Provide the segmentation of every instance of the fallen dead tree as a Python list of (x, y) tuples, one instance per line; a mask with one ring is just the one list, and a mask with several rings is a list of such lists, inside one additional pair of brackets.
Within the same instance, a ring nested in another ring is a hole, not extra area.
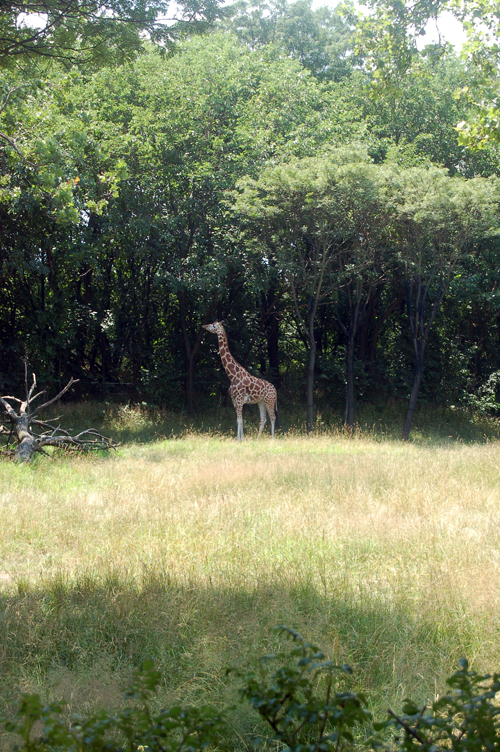
[[(71, 451), (85, 452), (95, 450), (107, 450), (116, 448), (118, 443), (100, 434), (97, 430), (90, 428), (84, 430), (74, 435), (54, 423), (58, 420), (60, 416), (55, 418), (50, 422), (41, 420), (39, 416), (42, 411), (62, 397), (78, 380), (71, 378), (67, 385), (53, 398), (33, 408), (33, 403), (45, 393), (45, 391), (36, 393), (36, 376), (32, 373), (32, 383), (29, 387), (26, 372), (26, 398), (22, 400), (12, 396), (0, 396), (0, 436), (6, 437), (6, 444), (2, 454), (14, 457), (17, 462), (29, 462), (37, 451), (44, 453), (45, 447), (54, 447)], [(13, 440), (17, 442), (17, 447), (12, 450), (11, 445)], [(11, 403), (18, 405), (17, 411)]]

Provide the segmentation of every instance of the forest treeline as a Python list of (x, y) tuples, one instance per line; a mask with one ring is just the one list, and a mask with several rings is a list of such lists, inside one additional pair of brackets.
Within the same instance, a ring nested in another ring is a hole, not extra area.
[(292, 401), (303, 406), (308, 428), (313, 430), (316, 406), (345, 406), (346, 425), (354, 425), (358, 401), (382, 403), (395, 399), (409, 401), (404, 436), (408, 436), (418, 398), (495, 412), (497, 383), (500, 379), (500, 212), (500, 155), (494, 105), (478, 101), (491, 67), (491, 48), (470, 47), (477, 58), (460, 54), (446, 43), (417, 45), (424, 19), (399, 18), (405, 44), (387, 42), (397, 25), (387, 14), (399, 4), (378, 0), (368, 21), (350, 4), (312, 11), (310, 0), (261, 4), (240, 3), (221, 9), (214, 3), (202, 4), (175, 27), (141, 23), (149, 34), (134, 37), (129, 27), (108, 30), (109, 16), (85, 14), (85, 35), (74, 20), (55, 37), (47, 29), (18, 38), (20, 5), (11, 7), (0, 57), (0, 391), (12, 395), (23, 381), (25, 357), (43, 385), (55, 391), (72, 378), (80, 379), (73, 397), (127, 398), (194, 414), (226, 396), (227, 382), (212, 338), (204, 337), (203, 323), (223, 319), (234, 356), (255, 374), (269, 379)]

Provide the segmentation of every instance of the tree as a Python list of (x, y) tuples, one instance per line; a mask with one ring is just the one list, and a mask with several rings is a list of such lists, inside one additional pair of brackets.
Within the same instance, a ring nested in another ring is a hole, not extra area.
[[(316, 351), (314, 327), (318, 306), (327, 294), (327, 274), (334, 246), (335, 226), (326, 189), (328, 178), (323, 160), (308, 159), (264, 170), (257, 180), (248, 178), (240, 183), (240, 192), (234, 203), (234, 210), (250, 219), (250, 234), (255, 234), (258, 226), (262, 228), (259, 234), (264, 245), (276, 260), (290, 288), (298, 328), (307, 343), (307, 357), (306, 418), (308, 431), (314, 431), (314, 386)], [(318, 205), (323, 198), (324, 204), (318, 210)]]
[(276, 260), (290, 288), (298, 328), (307, 344), (307, 398), (306, 403), (307, 431), (314, 429), (314, 385), (317, 347), (315, 325), (319, 304), (331, 302), (333, 294), (345, 293), (350, 301), (347, 325), (338, 317), (347, 339), (346, 375), (347, 381), (347, 425), (354, 425), (354, 387), (353, 360), (354, 344), (364, 307), (371, 294), (371, 288), (380, 272), (375, 260), (380, 251), (379, 232), (384, 223), (384, 214), (378, 202), (377, 167), (359, 150), (344, 149), (325, 153), (321, 157), (298, 160), (264, 170), (256, 181), (248, 178), (240, 183), (241, 193), (236, 197), (234, 209), (250, 219), (249, 232), (254, 235), (258, 226), (260, 240)]
[[(23, 243), (28, 277), (37, 264), (40, 272), (36, 280), (32, 317), (37, 317), (42, 303), (37, 294), (39, 283), (47, 289), (45, 306), (50, 323), (71, 330), (71, 372), (88, 384), (90, 370), (94, 381), (127, 383), (128, 394), (148, 383), (155, 400), (168, 401), (184, 380), (189, 413), (194, 411), (196, 365), (202, 342), (202, 324), (215, 316), (215, 311), (246, 278), (249, 290), (259, 301), (268, 291), (269, 271), (246, 253), (224, 203), (225, 192), (233, 187), (239, 175), (257, 166), (263, 158), (287, 148), (301, 149), (296, 132), (317, 113), (320, 94), (316, 81), (294, 61), (263, 58), (238, 44), (233, 36), (225, 33), (186, 42), (179, 54), (167, 60), (150, 50), (131, 67), (104, 68), (91, 75), (52, 71), (51, 85), (34, 92), (31, 105), (23, 108), (12, 128), (20, 128), (23, 114), (27, 131), (18, 144), (25, 152), (49, 157), (56, 168), (50, 201), (41, 190), (11, 170), (5, 177), (4, 214), (12, 231), (3, 237), (5, 259), (17, 283), (17, 265), (10, 261)], [(37, 321), (33, 327), (16, 326), (18, 338), (39, 330)], [(48, 313), (57, 296), (65, 317)], [(56, 203), (56, 191), (70, 192), (70, 203)], [(6, 331), (18, 314), (5, 307)], [(272, 117), (274, 143), (266, 142)], [(45, 331), (45, 342), (54, 342), (54, 333)], [(22, 160), (15, 154), (15, 165), (22, 169)], [(46, 286), (46, 272), (54, 286)], [(77, 310), (68, 302), (77, 299)], [(28, 227), (32, 235), (25, 243)]]
[[(48, 203), (61, 221), (77, 222), (78, 214), (74, 199), (74, 183), (61, 175), (61, 150), (56, 139), (47, 144), (37, 138), (39, 112), (31, 113), (34, 92), (45, 88), (53, 63), (75, 73), (75, 69), (88, 71), (104, 65), (116, 65), (132, 61), (148, 44), (155, 43), (162, 53), (171, 53), (179, 40), (189, 34), (204, 31), (220, 14), (220, 0), (180, 0), (179, 4), (164, 0), (22, 0), (7, 0), (0, 11), (0, 195), (29, 188), (30, 193)], [(60, 94), (49, 89), (47, 99)]]
[(468, 64), (472, 81), (461, 88), (461, 93), (471, 103), (470, 116), (457, 124), (461, 144), (474, 148), (482, 148), (490, 143), (500, 141), (500, 98), (498, 76), (500, 25), (498, 15), (498, 4), (493, 0), (424, 0), (414, 3), (407, 3), (396, 0), (369, 0), (370, 13), (359, 17), (357, 29), (357, 51), (364, 57), (366, 66), (372, 76), (372, 85), (377, 92), (399, 90), (410, 68), (418, 71), (426, 60), (434, 61), (446, 55), (451, 47), (441, 36), (437, 44), (426, 45), (420, 52), (418, 42), (425, 34), (429, 22), (439, 29), (441, 13), (446, 10), (452, 12), (462, 23), (468, 36), (461, 54)]
[(430, 162), (446, 167), (452, 174), (458, 173), (465, 177), (492, 174), (498, 170), (498, 152), (494, 148), (472, 151), (459, 142), (457, 135), (457, 122), (471, 116), (471, 105), (462, 97), (457, 97), (457, 92), (470, 83), (470, 71), (457, 55), (450, 53), (437, 60), (425, 59), (407, 71), (396, 89), (380, 89), (372, 96), (359, 96), (351, 102), (353, 107), (360, 107), (371, 134), (379, 144), (379, 154), (389, 161), (398, 163), (403, 167), (424, 166)]
[(336, 219), (343, 233), (343, 241), (338, 244), (337, 253), (332, 269), (333, 275), (331, 286), (336, 292), (336, 297), (345, 299), (346, 318), (342, 317), (339, 305), (335, 306), (337, 320), (346, 338), (346, 405), (344, 422), (350, 432), (355, 428), (355, 389), (354, 360), (356, 339), (375, 289), (383, 282), (386, 274), (386, 258), (388, 252), (386, 240), (392, 218), (383, 199), (383, 189), (387, 171), (384, 167), (368, 163), (353, 163), (345, 166), (339, 175), (338, 184), (334, 189), (334, 198), (337, 211)]
[(238, 38), (252, 49), (267, 47), (272, 48), (275, 54), (284, 54), (298, 61), (317, 78), (324, 81), (338, 81), (349, 75), (359, 60), (353, 53), (356, 16), (353, 4), (347, 2), (343, 4), (342, 10), (325, 6), (313, 11), (311, 0), (298, 0), (289, 4), (283, 0), (274, 0), (270, 2), (246, 2), (242, 0), (229, 6), (227, 15), (222, 22), (223, 28), (229, 29), (237, 34)]
[(431, 167), (426, 169), (412, 168), (399, 172), (388, 185), (388, 199), (394, 213), (394, 241), (405, 276), (408, 319), (415, 358), (414, 378), (402, 434), (404, 440), (408, 440), (423, 374), (425, 350), (431, 328), (445, 296), (461, 263), (478, 249), (482, 240), (498, 233), (500, 228), (498, 214), (498, 186), (495, 181), (478, 178), (467, 180), (457, 176), (451, 178), (443, 169)]
[(0, 16), (0, 68), (12, 68), (18, 65), (25, 67), (35, 59), (62, 61), (66, 65), (89, 65), (116, 64), (134, 58), (143, 47), (146, 37), (168, 51), (184, 34), (204, 30), (219, 14), (220, 0), (185, 0), (178, 3), (175, 11), (170, 0), (146, 0), (139, 2), (132, 0), (16, 0), (9, 0), (3, 6)]

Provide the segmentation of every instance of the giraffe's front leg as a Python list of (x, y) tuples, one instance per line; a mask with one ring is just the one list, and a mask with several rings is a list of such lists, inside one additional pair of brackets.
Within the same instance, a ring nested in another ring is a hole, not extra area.
[(232, 384), (229, 390), (229, 394), (232, 400), (234, 407), (236, 411), (237, 419), (237, 440), (242, 442), (243, 438), (243, 422), (242, 413), (243, 403), (237, 389)]
[(258, 438), (260, 437), (264, 427), (267, 419), (265, 402), (263, 401), (259, 401), (258, 404), (260, 412), (260, 422), (258, 434)]

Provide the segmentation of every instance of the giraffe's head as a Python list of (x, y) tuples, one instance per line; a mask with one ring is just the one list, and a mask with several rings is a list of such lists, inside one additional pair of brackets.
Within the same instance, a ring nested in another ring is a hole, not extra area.
[(224, 333), (224, 329), (222, 323), (223, 322), (215, 322), (211, 324), (203, 325), (203, 328), (217, 335)]

